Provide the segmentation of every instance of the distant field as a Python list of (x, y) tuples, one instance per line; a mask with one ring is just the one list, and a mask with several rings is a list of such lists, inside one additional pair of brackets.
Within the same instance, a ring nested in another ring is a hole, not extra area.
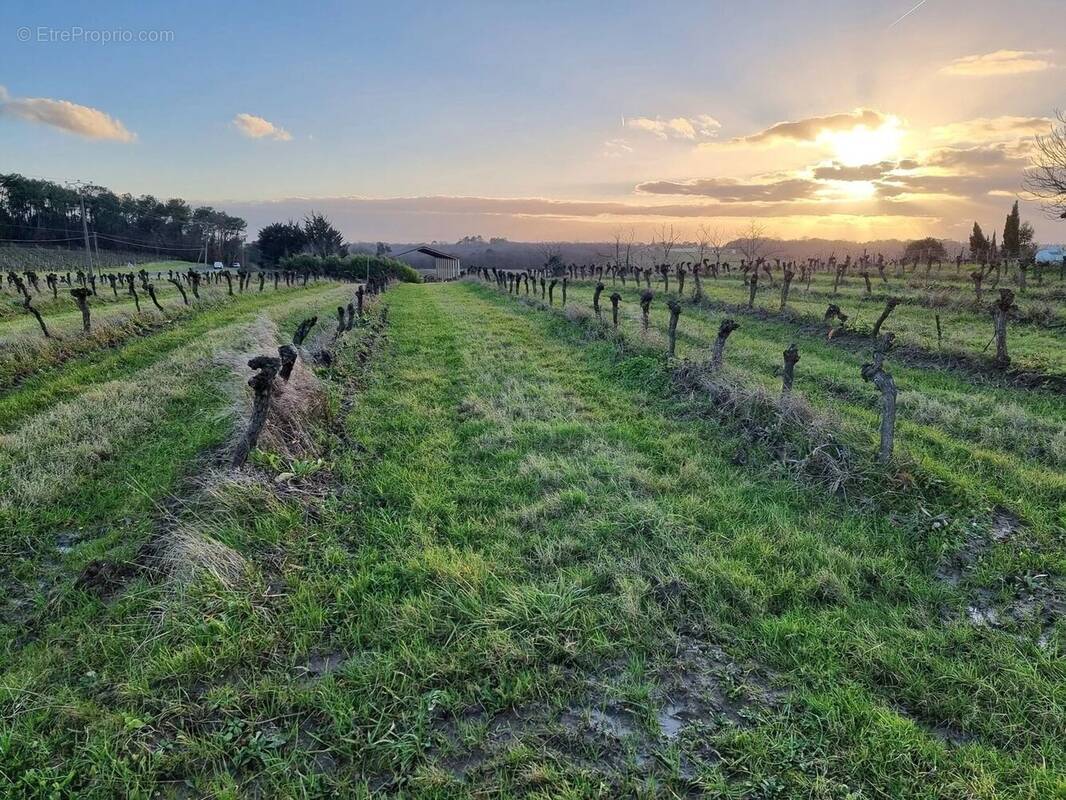
[[(821, 278), (793, 289), (792, 315), (776, 315), (775, 290), (760, 291), (752, 314), (737, 278), (704, 279), (705, 304), (682, 302), (675, 359), (666, 358), (669, 295), (658, 286), (644, 332), (636, 288), (607, 285), (602, 322), (592, 314), (592, 282), (570, 282), (565, 310), (557, 286), (553, 304), (479, 280), (391, 287), (348, 332), (337, 332), (335, 309), (351, 300), (354, 286), (331, 283), (210, 298), (187, 310), (173, 292), (165, 296), (167, 324), (59, 358), (39, 350), (42, 368), (0, 387), (0, 658), (0, 788), (13, 797), (404, 797), (1047, 798), (1066, 793), (1066, 397), (950, 353), (979, 357), (992, 325), (956, 285), (938, 308), (948, 341), (928, 340), (929, 286), (912, 287), (885, 327), (913, 348), (886, 360), (900, 391), (897, 450), (891, 465), (875, 461), (879, 394), (859, 373), (872, 351), (860, 333), (881, 304), (852, 279), (836, 296), (854, 329), (829, 342), (821, 317), (833, 289)], [(248, 467), (233, 471), (226, 458), (249, 413), (248, 356), (275, 352), (312, 313), (320, 318)], [(1053, 306), (1036, 321), (1011, 323), (1010, 341), (1021, 370), (1064, 373), (1057, 282), (1018, 299)], [(793, 402), (779, 403), (782, 350), (798, 343)], [(725, 314), (738, 320), (717, 374), (705, 368)], [(128, 313), (123, 301), (99, 297), (99, 318)], [(14, 313), (0, 317), (1, 331), (26, 328)], [(607, 295), (622, 295), (617, 330)]]

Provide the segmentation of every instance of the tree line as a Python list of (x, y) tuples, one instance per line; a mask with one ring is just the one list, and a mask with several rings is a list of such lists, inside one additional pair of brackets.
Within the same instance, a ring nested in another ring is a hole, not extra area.
[(195, 261), (200, 259), (230, 263), (238, 257), (247, 226), (245, 220), (207, 206), (193, 208), (182, 198), (158, 199), (151, 195), (118, 194), (103, 186), (88, 184), (73, 187), (12, 173), (0, 175), (0, 239), (9, 243), (56, 247), (84, 247), (86, 228), (93, 250), (128, 250), (135, 247), (156, 251), (161, 258)]

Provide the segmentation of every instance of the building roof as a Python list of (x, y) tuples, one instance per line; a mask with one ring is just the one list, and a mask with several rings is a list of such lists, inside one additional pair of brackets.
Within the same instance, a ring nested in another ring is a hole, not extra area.
[(416, 252), (435, 258), (459, 261), (458, 257), (448, 254), (430, 247), (423, 245), (394, 255), (397, 257)]

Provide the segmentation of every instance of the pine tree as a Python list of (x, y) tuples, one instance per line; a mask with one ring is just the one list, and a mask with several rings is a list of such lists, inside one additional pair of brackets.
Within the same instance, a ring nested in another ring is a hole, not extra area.
[(969, 241), (971, 258), (977, 261), (981, 260), (986, 256), (988, 248), (988, 241), (984, 235), (979, 223), (975, 222), (973, 228)]
[(1011, 212), (1007, 215), (1002, 238), (1002, 251), (1005, 258), (1010, 259), (1016, 259), (1020, 257), (1020, 233), (1021, 225), (1018, 201), (1015, 201)]

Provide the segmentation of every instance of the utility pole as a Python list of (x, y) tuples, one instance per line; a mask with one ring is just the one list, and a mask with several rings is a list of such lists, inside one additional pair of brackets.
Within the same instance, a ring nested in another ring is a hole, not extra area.
[(85, 251), (86, 265), (89, 269), (90, 275), (94, 274), (93, 269), (92, 253), (90, 247), (85, 205), (84, 194), (84, 187), (79, 187), (79, 191), (81, 204), (81, 213)]

